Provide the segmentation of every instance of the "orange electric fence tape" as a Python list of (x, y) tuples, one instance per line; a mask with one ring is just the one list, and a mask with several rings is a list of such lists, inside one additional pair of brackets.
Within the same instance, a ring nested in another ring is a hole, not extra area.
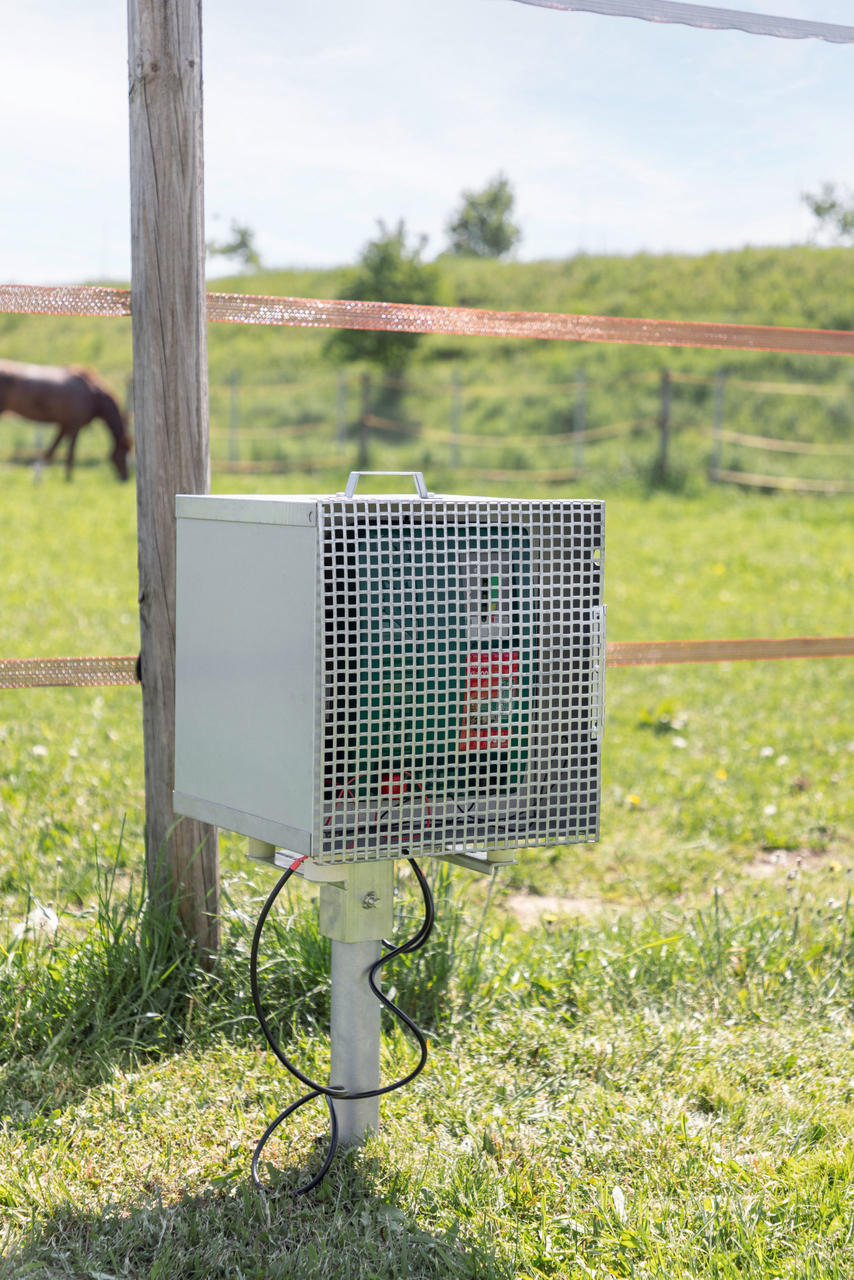
[(854, 636), (842, 637), (802, 637), (775, 639), (740, 639), (697, 641), (644, 642), (607, 642), (606, 647), (606, 666), (668, 665), (672, 664), (806, 658), (825, 658), (854, 656)]
[(73, 686), (98, 686), (136, 684), (136, 670), (137, 658), (133, 656), (115, 657), (79, 657), (48, 659), (24, 659), (0, 660), (0, 689)]
[[(854, 356), (854, 332), (736, 324), (524, 312), (511, 312), (384, 302), (308, 299), (237, 294), (207, 293), (207, 317), (209, 321), (311, 327), (410, 332), (456, 336), (486, 336), (748, 350)], [(45, 286), (1, 285), (0, 311), (59, 315), (130, 316), (130, 290), (86, 286)]]
[[(844, 637), (801, 637), (797, 638), (653, 642), (608, 642), (606, 646), (606, 663), (607, 667), (801, 658), (829, 658), (854, 656), (854, 636)], [(0, 689), (70, 686), (127, 685), (136, 683), (136, 656), (118, 657), (82, 657), (76, 658), (0, 660)]]

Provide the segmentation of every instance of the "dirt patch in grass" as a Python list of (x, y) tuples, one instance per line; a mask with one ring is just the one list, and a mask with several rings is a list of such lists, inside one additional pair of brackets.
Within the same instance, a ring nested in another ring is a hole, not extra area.
[(825, 867), (832, 870), (841, 870), (847, 863), (848, 859), (842, 859), (839, 853), (832, 850), (815, 850), (808, 847), (793, 849), (774, 849), (765, 851), (744, 866), (748, 875), (760, 878), (770, 877), (782, 872), (815, 870)]
[(540, 895), (524, 893), (515, 893), (506, 898), (504, 904), (523, 928), (535, 927), (549, 917), (580, 916), (588, 919), (602, 911), (604, 905), (600, 899), (568, 896)]

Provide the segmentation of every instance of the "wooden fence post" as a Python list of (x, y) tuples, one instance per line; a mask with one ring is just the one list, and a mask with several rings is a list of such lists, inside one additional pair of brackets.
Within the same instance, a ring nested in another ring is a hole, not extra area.
[(670, 419), (671, 409), (671, 380), (669, 371), (665, 369), (661, 373), (660, 392), (660, 409), (658, 423), (660, 436), (658, 457), (654, 466), (654, 473), (655, 479), (659, 484), (667, 481), (669, 462)]
[(238, 369), (231, 369), (228, 379), (229, 392), (228, 445), (229, 462), (236, 463), (239, 459), (238, 429), (239, 425), (239, 397), (240, 373)]
[(573, 425), (573, 469), (578, 476), (582, 474), (584, 454), (584, 442), (586, 427), (587, 393), (587, 385), (586, 374), (582, 369), (578, 374), (576, 379), (572, 421)]
[(213, 954), (219, 942), (217, 829), (173, 813), (175, 650), (175, 493), (208, 493), (210, 471), (207, 390), (203, 198), (201, 0), (128, 0), (133, 356), (133, 379), (139, 554), (141, 660), (146, 799), (146, 853), (150, 893), (159, 903), (177, 901), (180, 922), (203, 954)]
[(456, 365), (451, 372), (451, 467), (458, 470), (460, 464), (460, 437), (462, 409), (460, 375)]
[(337, 375), (336, 419), (335, 426), (335, 440), (336, 450), (340, 453), (344, 447), (346, 428), (347, 398), (347, 376), (343, 369), (339, 369)]
[(723, 431), (726, 372), (719, 369), (715, 374), (713, 409), (714, 418), (713, 423), (713, 450), (711, 470), (711, 478), (716, 480), (722, 467), (723, 453)]
[(358, 440), (357, 467), (366, 467), (369, 461), (368, 442), (368, 426), (367, 419), (370, 413), (371, 399), (371, 375), (366, 371), (362, 374), (361, 385), (361, 411), (358, 428), (359, 432)]

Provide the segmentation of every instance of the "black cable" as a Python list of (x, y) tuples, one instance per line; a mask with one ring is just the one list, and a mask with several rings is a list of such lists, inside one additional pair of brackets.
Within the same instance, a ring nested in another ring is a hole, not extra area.
[(260, 1190), (271, 1191), (258, 1178), (258, 1167), (261, 1154), (268, 1140), (284, 1120), (302, 1106), (318, 1097), (324, 1097), (330, 1117), (330, 1141), (326, 1156), (320, 1170), (310, 1181), (290, 1193), (294, 1196), (305, 1194), (319, 1185), (331, 1166), (338, 1144), (338, 1121), (333, 1100), (358, 1100), (385, 1094), (412, 1081), (422, 1070), (427, 1058), (427, 1043), (423, 1034), (412, 1019), (381, 991), (377, 983), (377, 975), (385, 963), (398, 956), (414, 952), (426, 943), (435, 922), (435, 908), (429, 885), (420, 867), (410, 856), (408, 861), (417, 878), (424, 902), (425, 919), (413, 937), (395, 947), (383, 941), (389, 948), (368, 969), (368, 980), (372, 991), (382, 1004), (407, 1027), (419, 1045), (420, 1055), (416, 1066), (401, 1078), (375, 1089), (353, 1092), (346, 1091), (342, 1086), (324, 1085), (303, 1073), (284, 1053), (266, 1017), (261, 1002), (258, 984), (258, 956), (260, 939), (264, 924), (281, 891), (299, 866), (301, 859), (287, 868), (271, 892), (258, 918), (253, 937), (250, 959), (250, 980), (253, 1003), (258, 1020), (267, 1042), (277, 1058), (294, 1077), (307, 1086), (309, 1092), (284, 1109), (267, 1128), (257, 1144), (251, 1162), (252, 1183)]

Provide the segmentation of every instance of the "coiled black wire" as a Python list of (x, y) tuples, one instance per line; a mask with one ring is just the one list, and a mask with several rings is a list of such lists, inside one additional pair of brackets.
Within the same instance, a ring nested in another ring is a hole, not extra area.
[(412, 857), (408, 861), (418, 881), (424, 902), (425, 918), (419, 929), (411, 938), (395, 947), (384, 939), (383, 944), (389, 948), (369, 967), (368, 980), (375, 997), (412, 1032), (420, 1050), (419, 1060), (412, 1070), (398, 1079), (375, 1089), (353, 1092), (346, 1091), (343, 1086), (321, 1084), (302, 1072), (284, 1053), (267, 1019), (261, 1002), (258, 984), (258, 956), (260, 939), (264, 924), (281, 891), (294, 873), (299, 862), (287, 868), (273, 889), (263, 907), (254, 931), (250, 960), (250, 980), (253, 1003), (260, 1026), (269, 1045), (276, 1057), (291, 1074), (308, 1088), (308, 1092), (284, 1109), (268, 1127), (256, 1145), (251, 1164), (252, 1182), (260, 1190), (269, 1191), (274, 1190), (262, 1183), (258, 1175), (260, 1157), (269, 1139), (283, 1121), (304, 1105), (318, 1097), (324, 1097), (330, 1117), (330, 1140), (326, 1156), (318, 1173), (310, 1181), (290, 1192), (294, 1196), (305, 1194), (320, 1184), (331, 1166), (338, 1144), (338, 1121), (333, 1100), (354, 1100), (383, 1095), (412, 1081), (422, 1070), (427, 1058), (427, 1045), (425, 1037), (413, 1020), (390, 999), (377, 985), (377, 976), (384, 965), (393, 958), (416, 951), (427, 942), (434, 924), (435, 912), (432, 894), (425, 875)]

